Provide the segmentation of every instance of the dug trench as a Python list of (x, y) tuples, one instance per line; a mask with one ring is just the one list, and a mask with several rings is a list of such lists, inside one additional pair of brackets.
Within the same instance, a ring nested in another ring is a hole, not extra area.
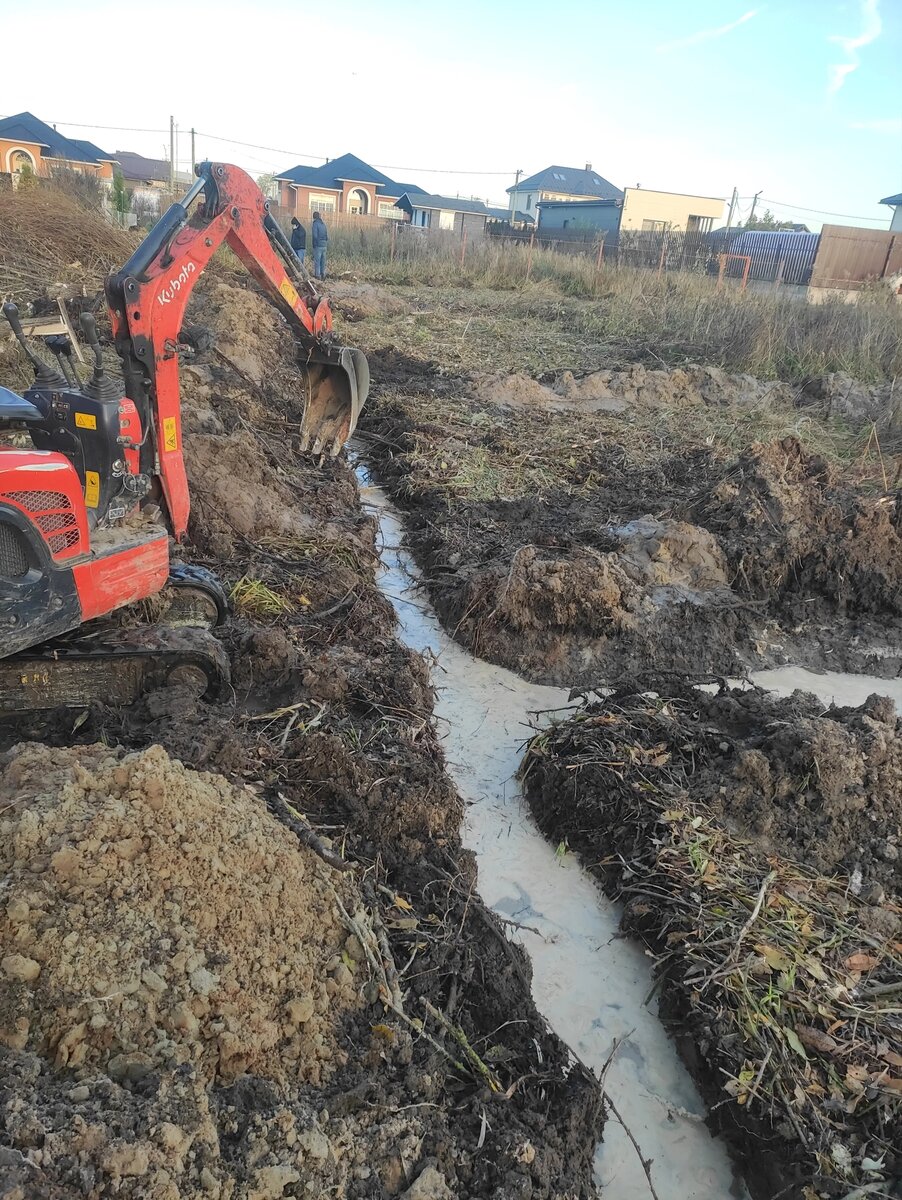
[[(368, 455), (404, 516), (407, 538), (445, 629), (471, 651), (540, 683), (599, 689), (598, 698), (534, 740), (524, 763), (524, 786), (532, 812), (553, 845), (576, 852), (609, 895), (625, 903), (625, 930), (641, 939), (654, 962), (663, 1014), (708, 1102), (711, 1121), (738, 1154), (755, 1197), (855, 1195), (898, 1188), (902, 1041), (895, 999), (902, 962), (898, 864), (902, 826), (898, 782), (901, 733), (891, 701), (874, 697), (856, 708), (832, 709), (809, 694), (782, 701), (758, 691), (699, 696), (698, 684), (784, 664), (870, 674), (898, 691), (900, 632), (898, 425), (890, 387), (864, 387), (834, 376), (791, 388), (700, 366), (662, 371), (627, 365), (575, 376), (559, 369), (540, 379), (457, 372), (448, 364), (373, 346), (379, 393), (364, 422)], [(854, 677), (830, 674), (820, 694), (845, 691)]]
[(363, 420), (379, 475), (406, 516), (409, 540), (442, 623), (474, 653), (539, 682), (568, 686), (591, 685), (648, 670), (703, 671), (729, 676), (788, 663), (892, 677), (899, 673), (902, 594), (902, 509), (897, 488), (897, 419), (890, 386), (865, 387), (835, 375), (792, 386), (700, 366), (653, 370), (635, 364), (581, 374), (555, 368), (541, 378), (456, 371), (439, 360), (413, 357), (386, 346), (370, 347), (378, 392)]
[(222, 632), (231, 662), (233, 695), (212, 706), (176, 689), (152, 693), (127, 710), (104, 706), (11, 719), (2, 725), (0, 827), (5, 876), (0, 936), (4, 994), (0, 1023), (0, 1195), (9, 1196), (254, 1197), (343, 1195), (438, 1200), (454, 1197), (589, 1197), (603, 1111), (597, 1083), (549, 1029), (530, 998), (530, 963), (477, 896), (474, 858), (460, 847), (462, 803), (444, 771), (427, 666), (397, 641), (391, 606), (374, 585), (374, 519), (361, 511), (355, 479), (343, 461), (312, 465), (291, 449), (301, 413), (292, 340), (257, 293), (224, 270), (202, 281), (191, 318), (213, 330), (215, 346), (183, 364), (185, 444), (193, 501), (188, 557), (215, 570), (232, 592), (234, 615)]

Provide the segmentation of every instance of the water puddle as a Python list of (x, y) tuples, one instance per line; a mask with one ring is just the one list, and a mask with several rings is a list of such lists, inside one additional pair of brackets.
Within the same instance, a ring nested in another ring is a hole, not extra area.
[[(706, 1129), (703, 1103), (657, 1016), (650, 960), (636, 942), (619, 938), (620, 907), (608, 900), (570, 854), (558, 855), (537, 829), (522, 798), (515, 775), (530, 728), (530, 715), (567, 709), (566, 690), (530, 684), (509, 671), (477, 659), (443, 633), (408, 553), (402, 548), (403, 526), (399, 515), (359, 462), (357, 468), (364, 506), (378, 515), (381, 533), (380, 587), (396, 607), (403, 642), (432, 660), (432, 677), (438, 693), (436, 708), (450, 772), (468, 807), (462, 840), (477, 855), (480, 894), (532, 956), (534, 1001), (559, 1036), (596, 1072), (602, 1068), (616, 1042), (622, 1042), (607, 1075), (607, 1089), (647, 1158), (660, 1200), (725, 1200), (746, 1195), (722, 1146)], [(640, 1200), (650, 1192), (633, 1147), (612, 1116), (596, 1158), (596, 1179), (607, 1200)]]
[(753, 682), (782, 696), (787, 696), (797, 689), (812, 693), (826, 705), (833, 703), (839, 706), (857, 706), (862, 704), (871, 693), (892, 697), (898, 711), (902, 712), (902, 679), (885, 679), (864, 675), (857, 675), (835, 672), (816, 673), (799, 667), (788, 666), (753, 673), (750, 677)]

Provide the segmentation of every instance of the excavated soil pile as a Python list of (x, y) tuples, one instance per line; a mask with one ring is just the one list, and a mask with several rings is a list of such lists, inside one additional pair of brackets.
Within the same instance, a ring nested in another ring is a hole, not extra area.
[(838, 614), (869, 612), (897, 616), (902, 610), (902, 505), (899, 493), (873, 496), (858, 494), (842, 481), (838, 470), (791, 438), (777, 443), (753, 446), (727, 467), (720, 482), (698, 495), (688, 506), (686, 515), (715, 535), (728, 556), (734, 587), (748, 595), (778, 602), (785, 599), (792, 609), (809, 603), (813, 594), (831, 602)]
[(327, 285), (327, 290), (333, 310), (348, 322), (356, 322), (371, 318), (383, 318), (402, 315), (409, 312), (409, 305), (406, 301), (383, 288), (371, 284), (350, 279), (330, 279)]
[[(141, 913), (166, 938), (207, 959), (187, 971), (187, 999), (176, 1001), (178, 979), (151, 965), (167, 988), (153, 1002), (141, 974), (110, 967), (117, 913), (85, 934), (102, 943), (96, 979), (110, 978), (109, 996), (138, 981), (137, 990), (105, 1001), (79, 980), (35, 1025), (27, 1049), (4, 1051), (0, 1175), (24, 1195), (59, 1198), (88, 1187), (96, 1195), (183, 1197), (349, 1196), (445, 1200), (453, 1197), (588, 1197), (601, 1118), (598, 1088), (540, 1019), (531, 1000), (528, 962), (477, 899), (473, 859), (459, 845), (462, 804), (443, 769), (427, 666), (394, 638), (394, 613), (375, 585), (375, 521), (362, 513), (354, 477), (344, 460), (317, 464), (294, 453), (303, 407), (295, 347), (270, 306), (234, 274), (215, 270), (199, 283), (190, 307), (194, 351), (184, 350), (182, 366), (185, 449), (192, 495), (190, 542), (180, 553), (213, 569), (232, 593), (233, 614), (219, 634), (231, 660), (233, 693), (221, 704), (206, 704), (178, 687), (151, 693), (130, 708), (39, 714), (2, 723), (0, 747), (36, 740), (57, 747), (104, 742), (114, 755), (158, 745), (190, 767), (213, 771), (253, 788), (239, 831), (270, 809), (301, 843), (320, 838), (326, 852), (354, 863), (371, 928), (381, 930), (378, 960), (397, 964), (403, 1017), (374, 997), (370, 962), (362, 969), (346, 940), (333, 963), (331, 909), (300, 915), (283, 888), (274, 914), (269, 890), (258, 901), (285, 941), (279, 964), (309, 963), (315, 1013), (289, 1033), (282, 1000), (306, 1017), (307, 975), (266, 978), (268, 939), (241, 914), (251, 903), (236, 880), (233, 915), (205, 937), (201, 912), (196, 938), (185, 906), (207, 848), (227, 842), (232, 820), (206, 836), (181, 819), (184, 895), (167, 892), (163, 912)], [(150, 839), (138, 807), (96, 851), (103, 866), (142, 843), (121, 873), (139, 873)], [(84, 1065), (54, 1065), (58, 1043), (85, 1021)], [(231, 962), (250, 963), (246, 998), (215, 990), (244, 977), (222, 960), (228, 931)], [(236, 1056), (254, 1055), (246, 1074), (210, 1076), (222, 1059), (221, 1043)], [(118, 1057), (139, 1058), (138, 1078), (114, 1077), (118, 1031), (129, 1037)], [(172, 1006), (189, 1003), (200, 1032), (172, 1029)], [(145, 1152), (157, 1171), (158, 1149), (172, 1178), (150, 1187), (143, 1171)], [(134, 924), (128, 931), (140, 957), (165, 962)], [(295, 1082), (282, 1079), (308, 1034), (319, 1050), (298, 1057)], [(190, 987), (195, 969), (218, 981), (205, 998)], [(262, 986), (279, 997), (270, 1015), (253, 1008)], [(54, 1046), (56, 1013), (73, 1008), (72, 1023)], [(90, 1023), (99, 1003), (111, 1023), (96, 1033)], [(307, 959), (302, 945), (314, 915), (320, 919)], [(244, 847), (247, 870), (261, 872), (259, 855)], [(238, 933), (248, 926), (247, 954), (241, 959)], [(320, 1012), (321, 983), (330, 994), (330, 1010)], [(56, 976), (43, 965), (36, 989)], [(62, 929), (55, 912), (47, 930)]]
[[(473, 652), (548, 684), (594, 683), (640, 670), (651, 660), (661, 669), (732, 673), (790, 661), (891, 675), (902, 649), (896, 618), (902, 605), (900, 510), (888, 476), (862, 480), (806, 449), (795, 435), (756, 445), (753, 434), (796, 418), (797, 389), (701, 366), (654, 372), (639, 366), (576, 377), (568, 371), (541, 382), (522, 375), (494, 376), (482, 382), (443, 380), (440, 398), (430, 377), (394, 359), (385, 362), (391, 382), (364, 418), (380, 472), (409, 517), (410, 538), (442, 620)], [(639, 571), (632, 545), (639, 529), (654, 547)], [(722, 437), (741, 438), (743, 430), (751, 445), (737, 454), (722, 444)]]
[(62, 751), (26, 744), (8, 753), (0, 783), (0, 805), (4, 812), (0, 850), (5, 876), (5, 916), (0, 927), (0, 947), (7, 986), (0, 1037), (8, 1047), (35, 1050), (59, 1067), (101, 1069), (121, 1081), (189, 1063), (205, 1081), (230, 1081), (247, 1072), (281, 1082), (320, 1081), (345, 1061), (335, 1031), (344, 1012), (360, 1004), (350, 971), (335, 972), (348, 934), (338, 919), (337, 898), (351, 911), (361, 902), (347, 883), (271, 817), (261, 799), (214, 776), (198, 774), (171, 760), (159, 746), (122, 757), (101, 746)]
[(716, 696), (658, 680), (651, 691), (623, 688), (534, 739), (522, 766), (526, 796), (544, 833), (580, 852), (609, 893), (625, 901), (624, 926), (645, 939), (657, 960), (662, 1008), (708, 1101), (712, 1119), (743, 1157), (754, 1196), (846, 1197), (857, 1190), (889, 1190), (902, 1165), (902, 1022), (893, 999), (902, 970), (902, 908), (898, 864), (902, 819), (899, 797), (902, 731), (888, 700), (872, 696), (861, 708), (823, 710), (813, 698), (797, 693), (788, 700), (723, 688)]

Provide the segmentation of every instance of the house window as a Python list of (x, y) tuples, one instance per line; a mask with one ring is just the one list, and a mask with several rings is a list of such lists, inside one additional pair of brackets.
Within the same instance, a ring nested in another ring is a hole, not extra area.
[(562, 173), (553, 172), (553, 178), (560, 181), (564, 181), (565, 177)]
[(309, 210), (332, 213), (336, 212), (336, 197), (333, 195), (324, 195), (311, 193), (309, 196)]
[(439, 214), (439, 228), (446, 230), (453, 230), (455, 225), (455, 212), (442, 209)]
[(412, 224), (419, 227), (428, 228), (431, 223), (431, 214), (429, 210), (415, 210), (414, 211)]
[(8, 171), (14, 175), (21, 174), (22, 170), (27, 168), (36, 173), (36, 166), (34, 158), (27, 150), (21, 149), (13, 149), (8, 153), (7, 160)]
[(642, 231), (651, 232), (662, 232), (666, 230), (667, 226), (667, 222), (646, 219), (642, 221)]
[(713, 224), (713, 217), (707, 217), (696, 215), (689, 215), (687, 219), (687, 232), (694, 232), (707, 233), (711, 231)]
[(530, 193), (527, 197), (527, 203), (526, 205), (527, 211), (533, 208), (533, 197)]
[(368, 214), (370, 200), (369, 195), (363, 188), (354, 188), (349, 191), (347, 199), (347, 208), (348, 212), (354, 215), (364, 215)]

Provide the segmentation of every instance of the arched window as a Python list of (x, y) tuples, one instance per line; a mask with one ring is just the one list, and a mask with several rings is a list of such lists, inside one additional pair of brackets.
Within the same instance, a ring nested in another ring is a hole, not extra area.
[(14, 175), (20, 175), (25, 168), (32, 172), (36, 173), (36, 163), (31, 153), (23, 148), (14, 147), (7, 152), (7, 170)]
[(348, 192), (347, 210), (350, 214), (361, 215), (366, 215), (369, 211), (369, 195), (363, 188), (353, 188)]

